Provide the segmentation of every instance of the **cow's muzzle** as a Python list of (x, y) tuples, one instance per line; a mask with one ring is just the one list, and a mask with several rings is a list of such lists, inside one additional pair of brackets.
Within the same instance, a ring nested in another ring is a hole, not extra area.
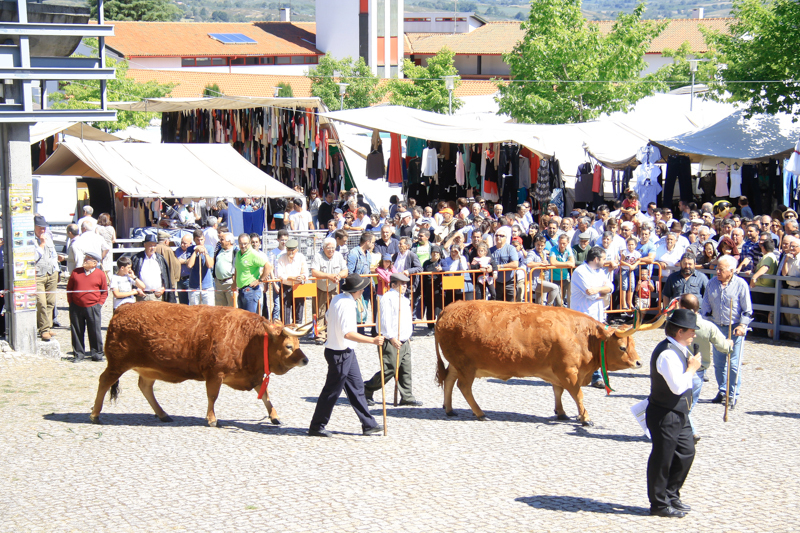
[(634, 368), (638, 369), (642, 367), (643, 366), (641, 361), (639, 360), (637, 360), (634, 365)]

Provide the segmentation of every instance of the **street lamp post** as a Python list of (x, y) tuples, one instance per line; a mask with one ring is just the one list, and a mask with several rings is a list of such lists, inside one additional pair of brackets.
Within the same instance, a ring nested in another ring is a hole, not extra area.
[(281, 88), (280, 86), (276, 86), (274, 87), (273, 88), (273, 97), (277, 98), (280, 94)]
[(456, 76), (454, 75), (449, 75), (443, 77), (445, 81), (445, 85), (449, 95), (449, 114), (452, 115), (452, 96), (454, 88)]
[(690, 111), (694, 110), (693, 109), (694, 91), (695, 81), (695, 74), (698, 68), (698, 63), (707, 61), (709, 60), (703, 59), (688, 59), (690, 65), (691, 79), (691, 84), (690, 107)]
[(346, 90), (349, 85), (350, 84), (339, 82), (341, 83), (337, 83), (338, 87), (339, 87), (340, 103), (340, 110), (343, 110), (343, 99), (346, 92)]

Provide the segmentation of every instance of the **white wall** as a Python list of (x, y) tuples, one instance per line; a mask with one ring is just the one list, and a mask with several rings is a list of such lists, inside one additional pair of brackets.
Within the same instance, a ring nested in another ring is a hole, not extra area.
[(316, 48), (325, 53), (331, 53), (337, 60), (348, 56), (356, 60), (359, 56), (359, 0), (317, 0), (316, 5)]
[(510, 71), (509, 67), (503, 60), (502, 56), (493, 56), (483, 55), (482, 60), (481, 75), (509, 75)]
[(454, 65), (461, 75), (473, 75), (477, 74), (477, 68), (478, 56), (474, 55), (457, 55), (454, 59)]
[(646, 54), (644, 58), (648, 65), (642, 72), (640, 76), (644, 76), (652, 73), (656, 71), (663, 66), (667, 65), (672, 63), (672, 58), (663, 57), (660, 53), (658, 54)]
[(131, 68), (149, 70), (170, 70), (190, 72), (228, 73), (251, 74), (288, 75), (295, 76), (304, 76), (309, 69), (313, 70), (317, 66), (312, 64), (292, 65), (243, 65), (235, 66), (183, 67), (180, 66), (180, 58), (178, 58), (178, 66), (160, 67), (142, 66), (138, 64), (131, 63)]
[(181, 57), (134, 57), (128, 60), (129, 68), (136, 69), (161, 70), (175, 69), (181, 69)]

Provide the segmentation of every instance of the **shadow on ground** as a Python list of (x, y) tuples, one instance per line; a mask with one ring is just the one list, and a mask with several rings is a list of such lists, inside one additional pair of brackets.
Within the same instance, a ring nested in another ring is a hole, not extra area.
[(519, 385), (542, 386), (550, 388), (552, 387), (551, 383), (533, 378), (531, 379), (510, 379), (506, 381), (494, 378), (486, 379), (487, 382), (500, 384)]
[(650, 442), (645, 435), (634, 435), (605, 434), (597, 432), (598, 429), (603, 429), (598, 427), (592, 428), (587, 428), (580, 426), (574, 429), (572, 433), (566, 433), (566, 435), (601, 440), (611, 440), (619, 442)]
[(758, 416), (767, 416), (782, 417), (787, 418), (800, 419), (800, 413), (791, 413), (771, 411), (746, 411), (746, 414)]
[[(208, 427), (207, 419), (201, 417), (170, 415), (172, 422), (161, 422), (154, 414), (128, 413), (102, 413), (100, 417), (103, 426), (138, 426), (170, 428), (179, 427)], [(250, 432), (289, 435), (295, 435), (306, 434), (308, 428), (297, 428), (273, 425), (266, 416), (261, 420), (246, 421), (238, 420), (218, 420), (217, 428), (242, 430)], [(72, 424), (91, 424), (89, 413), (52, 413), (42, 416), (46, 420), (56, 422)]]
[(540, 496), (533, 496), (516, 498), (515, 501), (523, 503), (535, 508), (555, 511), (576, 512), (580, 511), (593, 513), (608, 514), (631, 515), (638, 515), (642, 516), (649, 515), (649, 509), (641, 507), (631, 506), (600, 501), (589, 498), (566, 496), (538, 495)]

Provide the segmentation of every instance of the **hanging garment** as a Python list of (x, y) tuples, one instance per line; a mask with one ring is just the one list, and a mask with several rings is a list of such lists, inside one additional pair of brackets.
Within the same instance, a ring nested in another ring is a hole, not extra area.
[(423, 176), (435, 176), (438, 172), (438, 159), (437, 150), (434, 148), (424, 148), (422, 155), (422, 160), (421, 171)]
[(725, 197), (729, 196), (728, 185), (728, 168), (726, 164), (721, 162), (716, 165), (716, 182), (714, 195), (717, 197)]
[(494, 163), (497, 154), (491, 150), (485, 151), (486, 171), (484, 178), (483, 194), (484, 198), (495, 203), (499, 200), (498, 177), (497, 169)]
[(403, 181), (403, 177), (401, 161), (401, 138), (399, 134), (392, 133), (390, 137), (391, 139), (391, 146), (390, 163), (387, 176), (387, 180), (389, 184), (400, 185)]
[(382, 149), (371, 151), (366, 160), (366, 166), (367, 178), (373, 180), (382, 179), (385, 175), (386, 171), (383, 152)]
[(538, 171), (538, 177), (535, 189), (534, 197), (540, 204), (545, 205), (549, 202), (551, 195), (549, 164), (547, 159), (541, 159)]
[(461, 152), (459, 150), (456, 155), (456, 166), (455, 177), (456, 181), (459, 186), (465, 186), (465, 174), (464, 159)]
[(800, 175), (800, 140), (798, 140), (792, 153), (788, 161), (785, 166), (790, 172), (796, 175)]
[(634, 171), (633, 176), (636, 181), (634, 187), (634, 191), (638, 194), (640, 204), (646, 206), (652, 202), (657, 202), (658, 194), (663, 190), (657, 179), (661, 174), (661, 170), (659, 166), (655, 165), (642, 164)]
[(729, 196), (732, 198), (739, 198), (742, 194), (742, 167), (737, 163), (733, 164), (730, 169), (730, 189)]
[(602, 183), (604, 179), (602, 165), (596, 164), (593, 169), (592, 188), (592, 193), (599, 194), (601, 190)]
[(784, 160), (783, 185), (783, 191), (784, 193), (782, 203), (788, 207), (793, 206), (793, 199), (797, 184), (797, 175), (789, 170), (789, 159)]
[(654, 164), (658, 162), (661, 158), (660, 150), (656, 147), (650, 144), (648, 144), (638, 150), (636, 157), (639, 162), (643, 164)]
[(524, 156), (520, 155), (518, 163), (519, 167), (519, 189), (526, 189), (530, 188), (531, 184), (531, 179), (530, 162), (529, 158)]
[[(688, 156), (678, 155), (673, 155), (668, 157), (667, 161), (666, 178), (663, 189), (663, 194), (665, 205), (671, 207), (672, 200), (674, 197), (674, 186), (677, 181), (680, 191), (680, 199), (687, 203), (692, 201), (691, 163)], [(645, 207), (648, 204), (641, 204)]]
[(575, 194), (575, 202), (580, 202), (588, 204), (592, 203), (593, 199), (592, 193), (593, 179), (593, 170), (591, 164), (587, 162), (578, 166), (576, 173)]

